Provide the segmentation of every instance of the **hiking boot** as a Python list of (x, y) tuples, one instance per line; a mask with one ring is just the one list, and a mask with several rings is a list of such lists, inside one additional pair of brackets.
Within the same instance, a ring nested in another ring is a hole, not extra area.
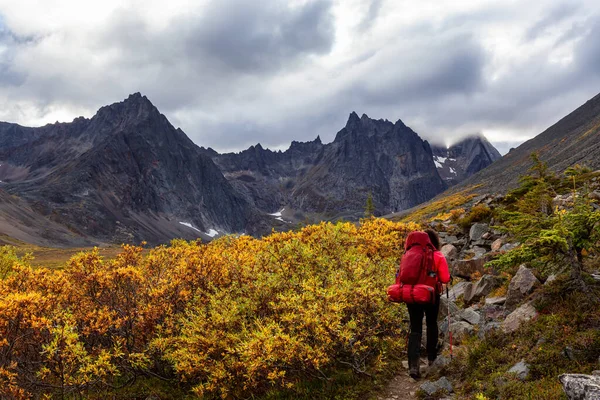
[(420, 378), (420, 362), (419, 358), (415, 359), (409, 360), (409, 376), (414, 379), (416, 380)]

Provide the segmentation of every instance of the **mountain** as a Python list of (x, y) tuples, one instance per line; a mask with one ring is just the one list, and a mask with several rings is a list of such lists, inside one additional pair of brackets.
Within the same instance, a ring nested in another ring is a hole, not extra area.
[(288, 150), (275, 152), (257, 145), (238, 153), (218, 154), (215, 150), (198, 147), (180, 129), (173, 127), (145, 96), (135, 93), (123, 101), (102, 108), (90, 119), (80, 117), (69, 123), (54, 123), (36, 129), (9, 123), (0, 122), (0, 234), (35, 244), (64, 246), (147, 241), (152, 244), (164, 243), (176, 237), (209, 239), (220, 234), (239, 232), (259, 235), (270, 232), (273, 227), (286, 230), (305, 220), (357, 219), (363, 216), (366, 199), (371, 195), (378, 215), (406, 209), (428, 200), (456, 182), (490, 163), (497, 152), (484, 138), (471, 138), (443, 152), (457, 173), (452, 179), (442, 179), (445, 169), (435, 167), (442, 157), (438, 150), (399, 120), (393, 123), (351, 113), (345, 127), (338, 132), (333, 142), (324, 145), (319, 137), (309, 142), (292, 142)]
[(448, 185), (453, 185), (459, 183), (470, 176), (487, 167), (503, 156), (493, 146), (483, 135), (476, 135), (465, 138), (459, 142), (449, 147), (433, 145), (432, 148), (435, 163), (441, 176)]
[(512, 150), (498, 161), (452, 188), (451, 192), (461, 190), (478, 185), (477, 190), (482, 193), (489, 192), (505, 192), (518, 184), (519, 177), (525, 174), (533, 164), (530, 156), (534, 152), (538, 153), (541, 160), (547, 163), (550, 169), (560, 173), (570, 166), (577, 164), (585, 165), (593, 169), (600, 169), (600, 93), (538, 135)]
[(176, 237), (197, 238), (199, 232), (234, 232), (252, 229), (255, 216), (252, 208), (230, 185), (213, 162), (179, 129), (175, 129), (144, 95), (137, 93), (122, 102), (101, 108), (92, 119), (79, 118), (70, 123), (47, 125), (40, 128), (27, 128), (5, 123), (0, 126), (0, 189), (18, 197), (45, 219), (67, 227), (75, 236), (90, 237), (103, 242), (126, 242), (146, 240), (152, 243), (164, 242)]
[[(295, 210), (296, 220), (306, 213), (316, 214), (323, 218), (357, 218), (362, 216), (367, 197), (371, 194), (378, 213), (383, 214), (409, 208), (428, 200), (443, 191), (450, 184), (454, 184), (496, 160), (500, 156), (496, 149), (482, 136), (468, 138), (449, 149), (443, 148), (445, 158), (455, 157), (445, 167), (440, 164), (442, 148), (431, 145), (400, 120), (395, 123), (384, 120), (374, 120), (365, 115), (359, 117), (354, 111), (350, 115), (345, 127), (339, 131), (332, 143), (323, 144), (318, 136), (313, 142), (293, 142), (288, 150), (275, 152), (263, 148), (260, 144), (238, 153), (219, 154), (211, 149), (203, 149), (206, 155), (210, 156), (233, 186), (241, 193), (247, 201), (263, 212), (272, 213), (283, 208)], [(445, 171), (450, 171), (449, 166), (458, 172), (454, 175), (442, 180)], [(440, 156), (435, 157), (436, 150)]]

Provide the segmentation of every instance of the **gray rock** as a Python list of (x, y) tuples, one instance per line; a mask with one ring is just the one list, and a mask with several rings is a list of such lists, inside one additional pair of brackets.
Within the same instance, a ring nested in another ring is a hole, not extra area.
[(485, 303), (487, 305), (502, 305), (505, 303), (506, 299), (506, 297), (488, 297), (490, 298), (486, 298)]
[(522, 323), (530, 320), (537, 317), (538, 314), (534, 307), (529, 303), (526, 303), (514, 311), (506, 317), (502, 324), (502, 328), (505, 333), (510, 333), (516, 331), (520, 327)]
[(455, 263), (452, 273), (455, 276), (467, 279), (470, 279), (471, 275), (477, 272), (482, 273), (486, 262), (486, 260), (483, 256), (482, 258), (476, 258), (464, 260), (460, 260)]
[(511, 313), (506, 310), (503, 306), (494, 304), (487, 304), (480, 310), (483, 316), (486, 321), (498, 321), (506, 318), (506, 316)]
[(502, 246), (499, 250), (499, 251), (503, 252), (507, 252), (512, 250), (519, 246), (521, 244), (517, 243), (507, 243), (503, 245)]
[(456, 236), (452, 235), (448, 235), (450, 236), (445, 237), (443, 241), (443, 242), (447, 244), (451, 244), (456, 245), (459, 241), (459, 240)]
[(452, 385), (446, 377), (443, 377), (438, 380), (434, 382), (430, 381), (423, 383), (420, 387), (421, 391), (428, 396), (432, 396), (436, 394), (441, 394), (443, 390), (447, 393), (452, 393), (453, 389)]
[(600, 370), (594, 370), (593, 372), (592, 370), (592, 375), (596, 376), (600, 376)]
[(570, 360), (575, 361), (579, 361), (585, 359), (586, 355), (584, 351), (574, 349), (570, 346), (566, 346), (563, 350), (563, 356)]
[(559, 379), (563, 386), (563, 389), (570, 400), (596, 400), (600, 399), (600, 377), (591, 375), (577, 374), (564, 374), (559, 376)]
[(450, 323), (450, 331), (452, 334), (454, 344), (459, 344), (474, 332), (474, 329), (472, 325), (464, 321), (459, 321)]
[(488, 251), (484, 248), (479, 246), (485, 245), (485, 242), (482, 242), (477, 245), (473, 247), (471, 249), (474, 254), (475, 259), (476, 258), (479, 258), (486, 254)]
[(465, 303), (469, 304), (471, 301), (473, 293), (474, 284), (470, 282), (469, 283), (469, 284), (465, 286), (465, 288), (463, 296)]
[(495, 331), (501, 329), (501, 325), (500, 323), (495, 321), (491, 321), (486, 323), (481, 326), (478, 332), (478, 336), (480, 339), (484, 339), (490, 332)]
[(515, 374), (518, 379), (522, 381), (528, 379), (530, 370), (529, 369), (529, 365), (523, 360), (521, 360), (521, 361), (510, 368), (508, 372), (511, 373)]
[(450, 299), (455, 300), (457, 300), (459, 297), (464, 295), (466, 289), (469, 285), (473, 286), (471, 282), (461, 281), (452, 286), (449, 290), (449, 295)]
[(476, 325), (480, 324), (481, 320), (481, 314), (471, 308), (470, 308), (463, 310), (459, 317), (466, 321), (470, 324), (472, 325)]
[(473, 285), (472, 289), (468, 294), (465, 290), (465, 297), (464, 299), (466, 303), (476, 302), (490, 293), (496, 288), (501, 285), (501, 280), (494, 276), (486, 274), (477, 282)]
[(590, 193), (589, 193), (588, 197), (593, 200), (600, 201), (600, 191), (594, 191)]
[(452, 260), (457, 258), (458, 252), (457, 248), (454, 245), (450, 244), (445, 244), (447, 245), (442, 246), (441, 251), (448, 260)]
[(502, 239), (500, 238), (498, 239), (496, 239), (491, 245), (491, 251), (496, 252), (500, 250), (504, 243)]
[(459, 307), (451, 300), (449, 302), (447, 296), (442, 296), (440, 299), (440, 304), (438, 316), (438, 321), (440, 321), (448, 315), (448, 308), (450, 308), (450, 311), (451, 315), (457, 315), (460, 311)]
[(469, 233), (469, 237), (471, 241), (476, 241), (482, 239), (482, 237), (489, 229), (488, 225), (483, 223), (476, 223), (472, 225)]
[(509, 284), (505, 306), (509, 309), (513, 309), (528, 295), (537, 287), (541, 285), (539, 281), (528, 268), (523, 265), (521, 265)]

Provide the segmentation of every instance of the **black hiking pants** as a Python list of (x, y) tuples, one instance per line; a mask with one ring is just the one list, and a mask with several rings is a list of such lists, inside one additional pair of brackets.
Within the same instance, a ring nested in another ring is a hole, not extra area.
[(408, 356), (409, 360), (415, 360), (419, 358), (420, 349), (422, 337), (422, 328), (423, 316), (425, 315), (426, 319), (427, 347), (426, 345), (428, 358), (431, 361), (435, 360), (437, 356), (438, 332), (438, 327), (437, 322), (440, 303), (440, 295), (436, 295), (436, 300), (434, 304), (407, 304), (410, 320), (410, 332), (408, 346)]

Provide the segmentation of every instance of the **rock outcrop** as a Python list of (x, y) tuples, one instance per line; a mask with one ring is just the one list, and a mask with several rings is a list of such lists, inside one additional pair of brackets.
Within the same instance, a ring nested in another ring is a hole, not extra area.
[(569, 400), (595, 400), (600, 399), (600, 376), (577, 374), (562, 374), (559, 378), (563, 386), (563, 388)]

